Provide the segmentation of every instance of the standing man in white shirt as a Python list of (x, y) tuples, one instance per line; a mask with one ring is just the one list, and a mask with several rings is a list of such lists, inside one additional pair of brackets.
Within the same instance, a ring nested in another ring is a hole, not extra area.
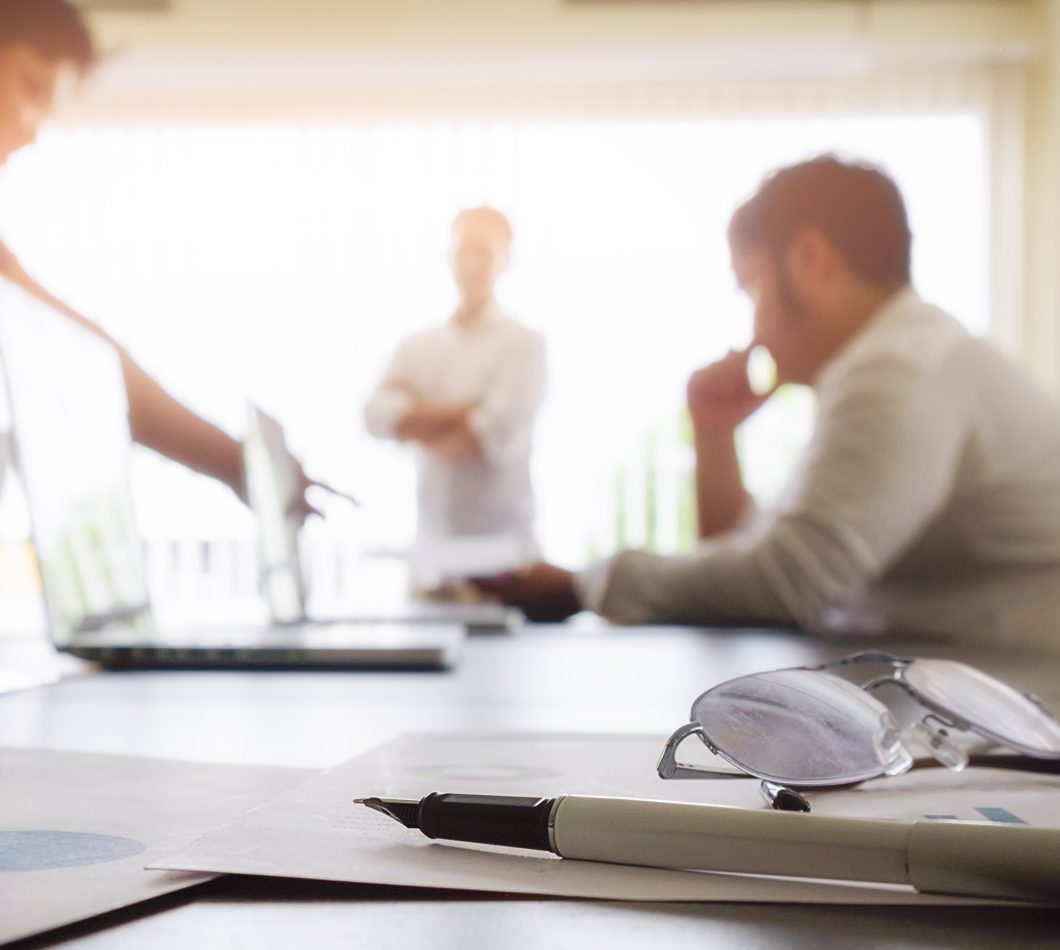
[(697, 486), (702, 544), (686, 556), (662, 557), (629, 550), (578, 575), (547, 564), (483, 585), (538, 619), (557, 620), (585, 607), (623, 623), (756, 624), (795, 626), (811, 632), (838, 630), (945, 634), (951, 637), (1060, 647), (1060, 408), (988, 344), (971, 337), (954, 318), (921, 300), (910, 285), (910, 235), (903, 201), (893, 181), (874, 168), (825, 157), (780, 170), (734, 216), (728, 230), (734, 270), (755, 308), (755, 343), (769, 348), (780, 380), (814, 387), (819, 403), (814, 435), (786, 492), (773, 511), (754, 513), (741, 479), (733, 433), (768, 397), (753, 393), (747, 378), (747, 353), (733, 353), (694, 375), (687, 390), (697, 449)]
[(502, 314), (494, 295), (496, 283), (508, 264), (512, 233), (506, 217), (491, 207), (461, 210), (452, 224), (451, 264), (459, 295), (457, 309), (445, 324), (413, 335), (400, 344), (382, 380), (365, 407), (366, 424), (371, 434), (414, 444), (418, 471), (418, 541), (423, 544), (470, 537), (503, 538), (532, 561), (537, 552), (530, 464), (533, 424), (545, 393), (545, 348), (542, 336)]

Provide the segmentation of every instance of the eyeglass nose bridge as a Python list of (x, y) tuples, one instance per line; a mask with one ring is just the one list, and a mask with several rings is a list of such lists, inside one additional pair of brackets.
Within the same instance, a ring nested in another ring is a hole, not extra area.
[(894, 687), (905, 693), (927, 713), (909, 725), (909, 732), (920, 740), (929, 752), (940, 764), (953, 771), (962, 771), (970, 761), (967, 751), (952, 740), (949, 735), (950, 730), (966, 732), (972, 728), (968, 722), (931, 702), (902, 677), (881, 677), (863, 684), (862, 688), (871, 694), (886, 686)]
[(925, 743), (932, 756), (941, 764), (952, 771), (960, 772), (969, 764), (969, 753), (950, 738), (948, 732), (948, 728), (954, 728), (954, 724), (934, 714), (929, 714), (913, 727), (912, 732)]
[(884, 687), (889, 686), (897, 688), (908, 696), (927, 713), (919, 722), (929, 729), (944, 734), (949, 729), (965, 732), (972, 730), (971, 723), (933, 702), (912, 685), (904, 679), (884, 677), (872, 680), (862, 685), (863, 689), (871, 694)]

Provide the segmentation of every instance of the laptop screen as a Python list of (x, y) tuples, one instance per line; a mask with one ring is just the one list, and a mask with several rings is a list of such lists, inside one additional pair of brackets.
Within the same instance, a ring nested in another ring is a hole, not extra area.
[(298, 535), (298, 520), (291, 516), (290, 509), (299, 496), (299, 487), (283, 430), (279, 423), (251, 403), (248, 407), (248, 425), (243, 447), (243, 455), (248, 501), (257, 521), (262, 585), (273, 621), (278, 624), (299, 621), (305, 618), (305, 590), (302, 580)]
[(126, 394), (119, 357), (114, 346), (16, 288), (0, 286), (0, 359), (7, 385), (16, 463), (27, 498), (51, 635), (59, 647), (81, 634), (119, 630), (137, 634), (150, 630), (146, 573), (130, 492), (130, 437)]

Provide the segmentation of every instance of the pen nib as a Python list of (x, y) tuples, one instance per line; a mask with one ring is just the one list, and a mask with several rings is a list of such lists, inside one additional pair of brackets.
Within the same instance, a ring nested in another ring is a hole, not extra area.
[(419, 802), (404, 800), (388, 800), (375, 797), (355, 799), (353, 804), (361, 804), (390, 818), (402, 824), (407, 828), (415, 829), (419, 827), (417, 815)]

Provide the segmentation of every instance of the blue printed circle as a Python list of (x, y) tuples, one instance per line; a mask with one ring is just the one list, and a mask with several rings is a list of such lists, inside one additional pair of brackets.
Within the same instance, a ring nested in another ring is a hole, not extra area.
[(22, 872), (87, 866), (116, 861), (145, 852), (147, 845), (130, 838), (91, 833), (36, 830), (0, 831), (0, 872)]

